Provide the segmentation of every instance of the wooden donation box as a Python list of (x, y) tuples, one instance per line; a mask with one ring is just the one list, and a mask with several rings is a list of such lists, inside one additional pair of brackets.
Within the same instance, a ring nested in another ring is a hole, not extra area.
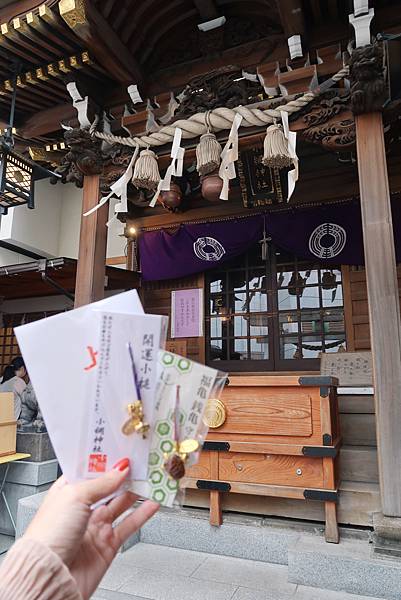
[(0, 457), (13, 454), (16, 452), (16, 422), (14, 418), (14, 393), (0, 393)]
[(336, 385), (338, 380), (330, 377), (314, 376), (235, 376), (230, 378), (220, 400), (210, 400), (205, 414), (210, 430), (198, 464), (189, 469), (184, 483), (187, 487), (210, 491), (210, 520), (213, 525), (222, 524), (221, 493), (226, 492), (319, 501), (325, 502), (326, 528), (326, 541), (337, 543), (339, 539), (336, 512), (336, 505), (338, 497), (337, 464), (340, 439)]

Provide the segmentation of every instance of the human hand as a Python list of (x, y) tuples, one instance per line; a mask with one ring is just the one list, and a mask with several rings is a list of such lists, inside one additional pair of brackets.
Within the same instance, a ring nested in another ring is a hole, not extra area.
[(134, 504), (138, 497), (130, 492), (126, 492), (92, 511), (90, 507), (118, 490), (127, 477), (130, 469), (128, 459), (124, 459), (116, 464), (113, 470), (96, 479), (69, 485), (63, 476), (52, 486), (37, 514), (31, 523), (24, 537), (38, 541), (56, 553), (68, 568), (76, 583), (84, 600), (89, 599), (102, 579), (121, 545), (158, 511), (159, 505), (151, 500), (145, 501), (113, 529), (113, 522)]

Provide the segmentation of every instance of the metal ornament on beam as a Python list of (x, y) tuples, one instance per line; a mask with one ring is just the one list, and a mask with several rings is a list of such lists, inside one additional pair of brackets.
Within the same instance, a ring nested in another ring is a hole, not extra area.
[(84, 0), (60, 0), (59, 5), (59, 9), (60, 15), (70, 28), (74, 29), (76, 26), (83, 25), (87, 22), (86, 19), (85, 4)]

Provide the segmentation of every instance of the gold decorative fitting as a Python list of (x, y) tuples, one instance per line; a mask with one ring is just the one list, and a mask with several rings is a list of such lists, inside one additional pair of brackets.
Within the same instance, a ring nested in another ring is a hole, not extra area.
[(36, 74), (37, 78), (43, 81), (45, 81), (49, 80), (49, 77), (47, 73), (47, 69), (46, 68), (46, 72), (44, 67), (41, 67), (36, 69)]
[(4, 86), (6, 90), (12, 92), (14, 88), (13, 87), (12, 82), (9, 80), (7, 80), (4, 82)]
[(38, 83), (38, 82), (35, 75), (31, 72), (27, 72), (25, 75), (26, 78), (26, 82), (33, 85), (37, 85)]
[(61, 75), (59, 69), (58, 70), (58, 65), (54, 64), (49, 64), (47, 67), (48, 73), (53, 77), (58, 77)]
[(81, 58), (83, 63), (89, 65), (93, 64), (93, 63), (92, 59), (91, 59), (88, 51), (84, 51), (83, 53), (82, 51)]
[(122, 431), (124, 435), (130, 435), (134, 433), (139, 433), (145, 438), (150, 426), (144, 422), (144, 415), (142, 402), (139, 400), (132, 403), (128, 404), (127, 408), (129, 415), (129, 419), (123, 424)]
[(216, 398), (210, 398), (207, 403), (203, 419), (204, 424), (210, 428), (215, 429), (221, 427), (225, 423), (226, 419), (226, 409), (224, 403), (220, 400)]
[(73, 56), (68, 60), (70, 60), (70, 64), (72, 68), (78, 69), (82, 68), (82, 64), (80, 58), (81, 57)]
[(33, 25), (37, 19), (32, 11), (28, 13), (27, 12), (26, 17), (27, 22), (29, 25)]
[(3, 23), (2, 25), (1, 23), (1, 33), (6, 36), (9, 31), (7, 23)]
[(44, 162), (48, 159), (47, 158), (46, 150), (41, 147), (31, 146), (28, 148), (29, 154), (30, 156), (33, 161)]
[(85, 4), (84, 0), (60, 0), (59, 5), (59, 11), (61, 16), (68, 26), (73, 29), (80, 25), (86, 24)]
[(71, 68), (70, 67), (65, 59), (62, 59), (58, 61), (58, 67), (61, 72), (65, 73), (69, 73), (71, 72)]
[(19, 75), (17, 76), (17, 80), (16, 82), (18, 87), (25, 88), (26, 86), (26, 82), (24, 80), (23, 76)]

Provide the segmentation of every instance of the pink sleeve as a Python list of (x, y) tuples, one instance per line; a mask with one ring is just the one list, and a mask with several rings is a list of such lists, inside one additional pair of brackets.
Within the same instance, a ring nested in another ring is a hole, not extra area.
[(21, 538), (9, 551), (0, 568), (0, 600), (82, 600), (82, 597), (72, 576), (67, 568), (62, 562), (59, 557), (45, 546), (33, 540)]

